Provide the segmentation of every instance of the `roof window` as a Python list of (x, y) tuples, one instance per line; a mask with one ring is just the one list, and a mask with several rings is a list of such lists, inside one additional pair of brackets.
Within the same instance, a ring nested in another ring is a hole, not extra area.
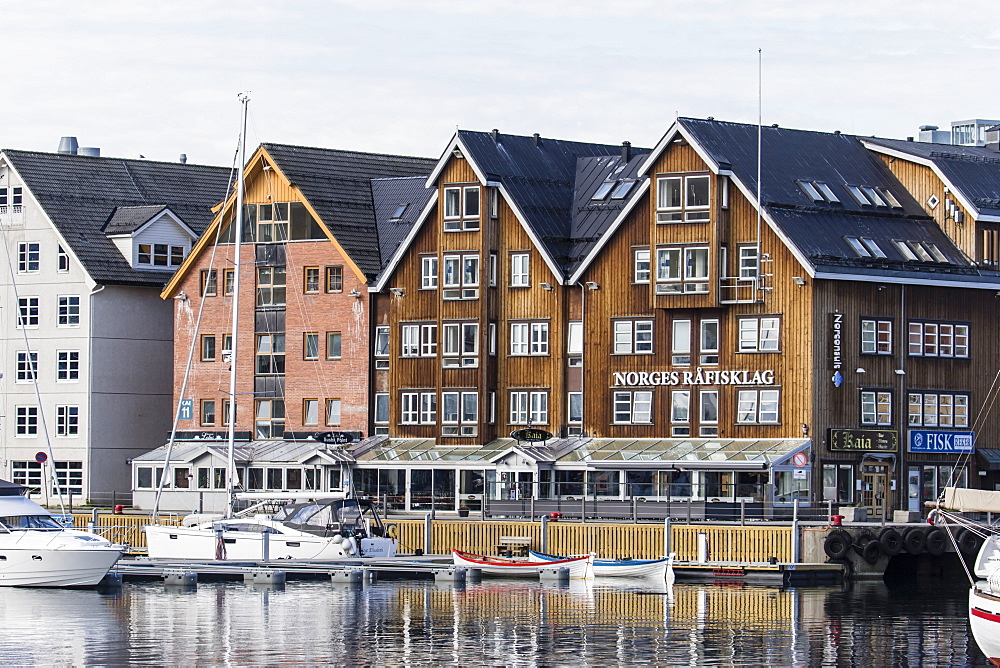
[(916, 241), (912, 241), (894, 240), (893, 242), (899, 251), (906, 260), (915, 261), (932, 262), (949, 263), (948, 259), (936, 244), (932, 243), (923, 243)]
[(885, 258), (887, 257), (885, 253), (878, 245), (873, 239), (867, 238), (861, 238), (862, 243), (866, 246), (873, 256), (880, 258)]
[(617, 187), (611, 195), (611, 199), (621, 199), (625, 198), (632, 188), (635, 182), (635, 180), (627, 179), (619, 182)]
[(391, 219), (396, 220), (401, 219), (407, 208), (408, 208), (409, 204), (402, 204), (397, 207), (391, 217)]
[(829, 186), (825, 182), (801, 180), (796, 181), (801, 189), (812, 199), (818, 203), (839, 203), (840, 200)]
[(591, 199), (593, 201), (603, 200), (615, 185), (616, 181), (604, 181), (593, 195)]
[(892, 208), (902, 208), (902, 206), (897, 198), (887, 189), (882, 187), (860, 186), (845, 184), (854, 199), (862, 206), (870, 206)]
[(847, 242), (857, 254), (860, 257), (871, 257), (871, 252), (861, 242), (857, 237), (847, 236), (849, 237), (844, 237)]

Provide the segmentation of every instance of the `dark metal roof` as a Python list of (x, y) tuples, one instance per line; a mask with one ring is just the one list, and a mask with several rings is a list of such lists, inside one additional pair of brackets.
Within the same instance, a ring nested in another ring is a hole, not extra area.
[[(762, 154), (761, 179), (764, 208), (780, 230), (813, 266), (841, 267), (848, 273), (902, 272), (926, 277), (927, 273), (940, 274), (942, 279), (958, 274), (976, 275), (996, 281), (995, 272), (978, 270), (897, 180), (882, 160), (852, 135), (764, 127), (761, 132)], [(757, 187), (757, 125), (682, 118), (677, 121), (711, 158), (729, 170), (754, 194)], [(892, 240), (915, 241), (935, 244), (948, 259), (950, 263), (905, 261)], [(847, 190), (847, 184), (888, 189), (900, 203), (900, 208), (861, 206)], [(798, 181), (816, 181), (828, 184), (839, 199), (840, 203), (816, 203), (799, 185)], [(860, 258), (844, 238), (849, 236), (869, 238), (875, 241), (888, 257), (882, 259), (874, 257)]]
[(981, 214), (1000, 215), (1000, 153), (989, 148), (981, 147), (949, 145), (875, 138), (864, 138), (864, 141), (914, 156), (933, 163), (956, 189), (977, 207)]
[[(501, 182), (532, 232), (549, 256), (567, 274), (582, 258), (576, 234), (600, 230), (603, 220), (613, 218), (609, 212), (598, 216), (596, 211), (589, 221), (581, 220), (577, 229), (575, 203), (590, 196), (585, 190), (578, 190), (578, 177), (595, 188), (619, 163), (623, 146), (575, 142), (562, 140), (459, 130), (458, 137), (487, 180)], [(579, 159), (604, 158), (591, 164), (578, 168)], [(649, 151), (642, 149), (632, 149), (633, 153)]]
[(168, 207), (160, 205), (151, 206), (134, 206), (118, 207), (105, 225), (103, 231), (108, 235), (129, 234), (134, 232)]
[(172, 273), (134, 269), (102, 229), (120, 206), (166, 206), (199, 235), (213, 219), (211, 208), (226, 198), (231, 171), (225, 168), (134, 159), (71, 155), (4, 149), (4, 155), (90, 275), (97, 283), (162, 287)]
[(981, 466), (984, 470), (991, 471), (996, 471), (1000, 470), (1000, 449), (981, 448), (977, 448), (976, 451), (979, 457)]
[(288, 179), (298, 188), (320, 217), (323, 222), (355, 263), (370, 278), (374, 278), (379, 272), (383, 262), (372, 198), (371, 179), (428, 175), (437, 161), (426, 158), (390, 155), (265, 143), (263, 147)]
[[(371, 184), (376, 220), (378, 228), (378, 240), (383, 265), (388, 262), (416, 222), (420, 214), (436, 190), (425, 187), (426, 177), (421, 176), (371, 180)], [(400, 216), (394, 217), (401, 207), (405, 207)]]

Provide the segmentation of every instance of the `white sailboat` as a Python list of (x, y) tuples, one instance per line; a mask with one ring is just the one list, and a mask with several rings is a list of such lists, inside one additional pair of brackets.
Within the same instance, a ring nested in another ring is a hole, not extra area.
[[(190, 526), (146, 525), (144, 529), (150, 559), (266, 561), (272, 559), (291, 559), (321, 561), (395, 556), (397, 545), (395, 527), (385, 527), (371, 501), (347, 498), (342, 494), (313, 492), (265, 495), (270, 502), (280, 497), (291, 502), (273, 516), (253, 512), (253, 508), (238, 514), (233, 512), (237, 499), (260, 498), (258, 494), (238, 494), (238, 479), (235, 461), (235, 418), (228, 423), (227, 482), (229, 497), (227, 513), (223, 517), (207, 518)], [(238, 303), (245, 185), (245, 152), (248, 97), (244, 95), (240, 97), (243, 107), (234, 224), (233, 306), (232, 310), (229, 390), (232, 416), (237, 415), (237, 336), (239, 321)], [(156, 504), (157, 509), (167, 471), (161, 480)], [(165, 459), (170, 466), (170, 446)], [(183, 397), (186, 378), (181, 391)]]
[(66, 528), (57, 522), (47, 510), (25, 496), (27, 488), (0, 480), (0, 586), (67, 587), (97, 585), (120, 558), (125, 548), (93, 534)]

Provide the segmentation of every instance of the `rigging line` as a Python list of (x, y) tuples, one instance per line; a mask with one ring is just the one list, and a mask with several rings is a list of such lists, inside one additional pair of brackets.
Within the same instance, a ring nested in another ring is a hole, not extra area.
[[(987, 393), (986, 398), (977, 414), (972, 426), (973, 434), (978, 434), (982, 426), (992, 409), (993, 405), (1000, 396), (1000, 370), (998, 370)], [(972, 452), (961, 453), (949, 477), (948, 486), (956, 486), (958, 472), (970, 464), (972, 457)], [(973, 436), (973, 447), (979, 437)], [(944, 491), (942, 487), (942, 496), (938, 497), (943, 500), (943, 495)]]
[[(194, 353), (199, 343), (199, 334), (203, 313), (207, 300), (204, 294), (204, 287), (200, 285), (200, 276), (198, 276), (199, 288), (202, 293), (201, 300), (188, 354), (188, 358), (180, 391), (174, 419), (167, 446), (163, 471), (158, 482), (157, 492), (151, 517), (155, 520), (159, 511), (159, 506), (166, 480), (170, 471), (172, 459), (172, 452), (176, 439), (176, 432), (181, 413), (181, 403), (186, 392), (193, 361)], [(220, 213), (220, 222), (217, 228), (209, 264), (209, 272), (214, 266), (219, 244), (219, 240), (223, 226), (224, 206)], [(240, 147), (238, 142), (234, 157), (223, 203), (228, 199), (235, 179), (234, 172), (238, 173), (236, 162), (239, 158)], [(216, 275), (216, 294), (218, 291), (218, 275)], [(192, 414), (195, 408), (192, 404)]]
[[(32, 364), (32, 352), (27, 333), (27, 323), (22, 323), (21, 330), (26, 352), (28, 368), (31, 374), (42, 430), (45, 440), (46, 449), (51, 463), (49, 467), (50, 480), (57, 496), (61, 511), (65, 515), (65, 506), (63, 500), (62, 487), (58, 482), (56, 471), (56, 460), (53, 452), (41, 397), (37, 375), (37, 365)], [(5, 253), (11, 280), (11, 288), (14, 294), (14, 301), (18, 309), (15, 317), (20, 321), (20, 297), (12, 260), (6, 226), (0, 224), (0, 233), (3, 237)], [(69, 480), (69, 470), (67, 467), (66, 472), (67, 487)]]

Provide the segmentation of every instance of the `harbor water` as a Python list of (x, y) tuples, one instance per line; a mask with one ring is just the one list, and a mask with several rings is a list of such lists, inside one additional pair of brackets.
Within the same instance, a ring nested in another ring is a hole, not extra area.
[(552, 584), (526, 580), (488, 579), (459, 586), (423, 581), (379, 581), (363, 585), (335, 584), (325, 580), (291, 581), (280, 587), (229, 582), (203, 583), (185, 589), (156, 582), (130, 583), (111, 591), (0, 588), (0, 664), (7, 666), (64, 665), (125, 665), (544, 666), (666, 665), (670, 666), (987, 666), (969, 632), (967, 618), (967, 584), (958, 578), (924, 584), (864, 582), (827, 587), (789, 588), (682, 582), (667, 588), (640, 581), (599, 580)]

